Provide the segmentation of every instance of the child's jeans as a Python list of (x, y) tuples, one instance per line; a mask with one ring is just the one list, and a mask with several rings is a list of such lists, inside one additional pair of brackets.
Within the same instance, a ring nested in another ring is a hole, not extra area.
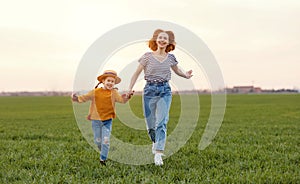
[(108, 156), (109, 149), (110, 143), (110, 136), (112, 128), (112, 119), (107, 120), (103, 121), (99, 120), (92, 120), (92, 127), (94, 134), (94, 141), (100, 151), (100, 160), (106, 160)]

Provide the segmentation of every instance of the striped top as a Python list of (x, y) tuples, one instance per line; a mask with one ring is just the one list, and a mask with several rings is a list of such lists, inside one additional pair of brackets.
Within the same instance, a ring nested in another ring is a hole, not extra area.
[(168, 54), (164, 60), (162, 61), (157, 60), (153, 55), (153, 53), (151, 52), (146, 52), (138, 61), (139, 63), (144, 66), (144, 75), (145, 73), (144, 79), (147, 81), (169, 81), (171, 78), (171, 73), (170, 68), (178, 64), (178, 62), (173, 54), (168, 53)]

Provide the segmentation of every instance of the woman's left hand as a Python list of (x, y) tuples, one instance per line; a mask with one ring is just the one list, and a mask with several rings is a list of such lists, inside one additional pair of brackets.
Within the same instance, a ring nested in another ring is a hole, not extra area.
[(133, 95), (135, 91), (133, 90), (134, 91), (129, 91), (127, 94), (127, 98), (130, 99)]
[(131, 91), (127, 93), (121, 95), (125, 103), (131, 98), (134, 93), (134, 91)]
[(192, 74), (192, 70), (188, 70), (190, 71), (186, 72), (186, 78), (189, 79), (193, 76)]

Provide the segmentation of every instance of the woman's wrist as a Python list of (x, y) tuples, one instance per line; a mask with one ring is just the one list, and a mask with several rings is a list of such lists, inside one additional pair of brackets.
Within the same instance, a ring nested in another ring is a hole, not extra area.
[(187, 73), (183, 73), (183, 77), (187, 79), (188, 77), (187, 78)]

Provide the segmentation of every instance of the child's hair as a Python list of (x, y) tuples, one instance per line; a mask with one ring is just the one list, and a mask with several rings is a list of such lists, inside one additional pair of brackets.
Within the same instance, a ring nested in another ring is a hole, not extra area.
[(101, 84), (99, 81), (98, 83), (95, 87), (95, 89)]
[(176, 45), (174, 33), (171, 31), (165, 31), (161, 29), (156, 29), (158, 30), (155, 30), (152, 37), (149, 41), (148, 45), (151, 50), (155, 51), (157, 50), (157, 46), (156, 42), (158, 35), (162, 32), (164, 32), (168, 34), (169, 38), (169, 44), (164, 51), (169, 52), (175, 49), (175, 45)]
[[(95, 87), (95, 89), (98, 88), (98, 87), (102, 82), (103, 81), (99, 81)], [(102, 79), (105, 80), (107, 78), (105, 77)]]

